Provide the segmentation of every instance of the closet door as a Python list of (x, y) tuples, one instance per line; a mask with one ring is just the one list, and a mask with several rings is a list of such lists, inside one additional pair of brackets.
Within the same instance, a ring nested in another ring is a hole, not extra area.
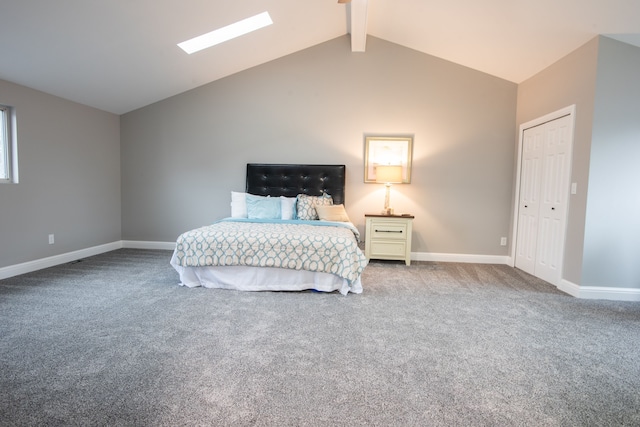
[(551, 283), (558, 284), (561, 277), (565, 237), (568, 202), (572, 138), (572, 116), (565, 116), (525, 130), (523, 136), (518, 224), (516, 242), (516, 267)]
[(520, 194), (518, 224), (516, 243), (516, 255), (515, 266), (534, 275), (537, 249), (536, 245), (538, 232), (540, 187), (541, 183), (544, 146), (544, 124), (525, 130), (523, 136), (520, 187)]
[(539, 206), (539, 225), (535, 271), (534, 275), (542, 279), (555, 284), (559, 282), (563, 260), (568, 203), (571, 157), (571, 118), (567, 116), (545, 124), (544, 157), (541, 184), (541, 194)]

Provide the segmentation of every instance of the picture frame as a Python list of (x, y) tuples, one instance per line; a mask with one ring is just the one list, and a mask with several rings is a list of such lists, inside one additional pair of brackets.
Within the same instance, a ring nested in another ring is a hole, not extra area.
[(413, 142), (413, 136), (365, 136), (365, 168), (364, 183), (376, 183), (376, 167), (379, 165), (402, 165), (402, 183), (410, 183), (411, 179), (412, 148)]

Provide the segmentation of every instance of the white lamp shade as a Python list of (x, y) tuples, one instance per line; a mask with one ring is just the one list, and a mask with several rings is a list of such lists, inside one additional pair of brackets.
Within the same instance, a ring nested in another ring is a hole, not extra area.
[(376, 168), (376, 183), (402, 183), (402, 165), (378, 165)]

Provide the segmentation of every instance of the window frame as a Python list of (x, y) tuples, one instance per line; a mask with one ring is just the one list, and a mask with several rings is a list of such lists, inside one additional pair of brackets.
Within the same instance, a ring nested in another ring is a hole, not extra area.
[(4, 104), (0, 104), (0, 131), (1, 135), (0, 144), (2, 144), (2, 153), (0, 153), (0, 161), (3, 163), (6, 176), (0, 176), (0, 184), (5, 183), (17, 183), (18, 181), (16, 136), (15, 131), (15, 111), (13, 107)]

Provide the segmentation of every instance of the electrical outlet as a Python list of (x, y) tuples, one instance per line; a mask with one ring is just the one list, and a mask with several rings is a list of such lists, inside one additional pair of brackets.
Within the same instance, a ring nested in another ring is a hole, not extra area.
[(500, 241), (500, 245), (502, 246), (506, 246), (507, 244), (507, 238), (505, 237), (501, 237)]
[(48, 239), (49, 244), (54, 244), (54, 234), (49, 234)]

